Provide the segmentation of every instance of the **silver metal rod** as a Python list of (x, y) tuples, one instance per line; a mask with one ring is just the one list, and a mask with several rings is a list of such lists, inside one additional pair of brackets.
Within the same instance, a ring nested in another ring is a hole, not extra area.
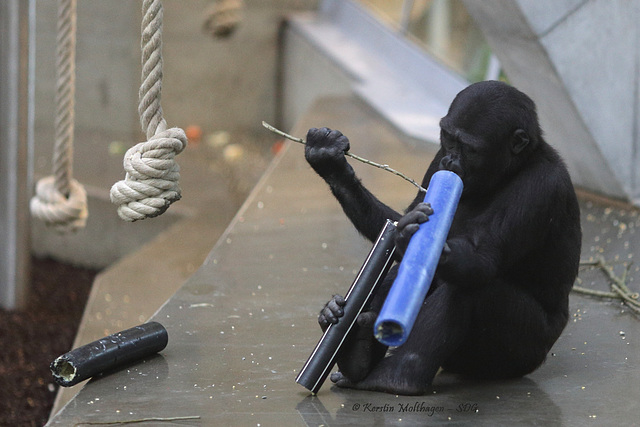
[(30, 253), (29, 234), (29, 200), (32, 184), (33, 130), (33, 118), (34, 92), (33, 87), (34, 65), (35, 0), (6, 0), (0, 2), (0, 77), (0, 158), (0, 228), (0, 240), (4, 246), (0, 254), (0, 308), (11, 309), (22, 308), (25, 303), (26, 291), (29, 280), (29, 261)]

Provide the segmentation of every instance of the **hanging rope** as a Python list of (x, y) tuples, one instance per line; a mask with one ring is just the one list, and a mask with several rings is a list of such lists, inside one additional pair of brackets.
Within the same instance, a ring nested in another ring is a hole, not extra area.
[(185, 149), (187, 142), (185, 132), (179, 128), (166, 129), (167, 125), (163, 117), (160, 103), (162, 78), (162, 28), (163, 12), (161, 0), (143, 0), (142, 42), (142, 82), (139, 93), (139, 105), (138, 110), (142, 127), (148, 141), (137, 144), (125, 153), (123, 164), (126, 172), (125, 179), (114, 184), (110, 193), (112, 203), (117, 204), (119, 217), (127, 221), (136, 221), (161, 215), (175, 201), (181, 199), (181, 192), (178, 185), (179, 167), (174, 157)]
[(55, 101), (56, 105), (55, 132), (55, 142), (53, 158), (53, 176), (46, 177), (38, 181), (36, 188), (36, 195), (31, 199), (30, 206), (32, 215), (62, 232), (74, 231), (85, 226), (88, 214), (86, 192), (82, 185), (72, 178), (73, 143), (74, 129), (75, 62), (76, 28), (76, 0), (58, 0), (56, 67), (57, 76)]
[(167, 124), (162, 115), (160, 100), (162, 85), (162, 2), (158, 0), (144, 0), (142, 4), (142, 83), (140, 87), (138, 110), (142, 127), (147, 136), (147, 142), (142, 142), (130, 148), (124, 156), (125, 179), (114, 184), (111, 188), (111, 202), (118, 205), (118, 214), (124, 221), (135, 221), (160, 215), (174, 202), (181, 199), (179, 183), (180, 169), (174, 157), (187, 147), (187, 138), (183, 130), (179, 128), (167, 129)]

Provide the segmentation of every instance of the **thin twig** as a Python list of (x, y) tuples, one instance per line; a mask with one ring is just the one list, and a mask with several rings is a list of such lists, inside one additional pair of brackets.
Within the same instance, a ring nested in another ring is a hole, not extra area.
[[(356, 160), (366, 164), (389, 172), (400, 177), (409, 182), (416, 187), (422, 192), (426, 192), (426, 189), (424, 188), (418, 183), (404, 174), (392, 168), (385, 164), (380, 164), (369, 160), (349, 152), (345, 152), (345, 155), (350, 157)], [(306, 141), (300, 138), (295, 137), (284, 132), (278, 129), (263, 121), (262, 125), (269, 130), (285, 138), (298, 143), (302, 144), (306, 144)]]
[(602, 291), (596, 290), (591, 289), (575, 285), (574, 284), (572, 290), (586, 295), (594, 296), (604, 298), (610, 298), (615, 299), (620, 298), (618, 294), (611, 292)]
[(585, 261), (581, 261), (579, 265), (588, 266), (599, 269), (604, 272), (612, 283), (610, 285), (612, 292), (594, 290), (574, 285), (572, 290), (582, 294), (603, 298), (621, 299), (626, 304), (628, 308), (640, 315), (640, 303), (639, 299), (640, 295), (636, 292), (632, 293), (627, 286), (626, 283), (631, 264), (626, 264), (622, 277), (619, 277), (614, 273), (613, 268), (602, 256), (598, 256), (595, 260)]
[(637, 313), (640, 313), (640, 305), (638, 301), (634, 299), (633, 298), (632, 296), (625, 292), (616, 285), (612, 283), (612, 289), (619, 294), (620, 298), (624, 300), (627, 304), (628, 307)]
[(600, 259), (600, 257), (599, 256), (597, 260), (581, 260), (579, 263), (580, 266), (599, 266), (601, 262)]
[(586, 261), (579, 263), (582, 265), (590, 265), (598, 268), (604, 272), (609, 278), (612, 282), (619, 286), (622, 291), (630, 295), (631, 295), (631, 292), (627, 286), (626, 283), (627, 276), (632, 264), (633, 263), (625, 264), (625, 270), (623, 273), (622, 277), (618, 277), (614, 272), (611, 263), (607, 263), (603, 256), (598, 256), (595, 261)]

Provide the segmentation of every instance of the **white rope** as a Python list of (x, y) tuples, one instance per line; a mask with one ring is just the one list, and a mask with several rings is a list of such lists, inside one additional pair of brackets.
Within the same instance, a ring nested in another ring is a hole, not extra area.
[(179, 167), (174, 157), (185, 149), (188, 140), (183, 130), (179, 128), (166, 129), (166, 122), (162, 116), (162, 109), (160, 104), (162, 79), (162, 30), (163, 10), (161, 0), (143, 0), (142, 42), (142, 81), (139, 93), (139, 103), (138, 110), (142, 127), (148, 141), (137, 144), (125, 153), (123, 164), (126, 172), (125, 179), (114, 184), (110, 193), (112, 203), (118, 205), (118, 214), (123, 220), (134, 221), (161, 215), (174, 201), (181, 199), (181, 191), (178, 184), (179, 176)]
[(53, 158), (53, 175), (39, 180), (36, 187), (36, 195), (31, 199), (30, 208), (33, 216), (63, 232), (74, 231), (85, 226), (88, 214), (86, 193), (82, 185), (72, 178), (73, 143), (74, 131), (75, 62), (76, 28), (76, 0), (58, 0), (56, 67), (57, 72), (56, 93), (55, 143)]

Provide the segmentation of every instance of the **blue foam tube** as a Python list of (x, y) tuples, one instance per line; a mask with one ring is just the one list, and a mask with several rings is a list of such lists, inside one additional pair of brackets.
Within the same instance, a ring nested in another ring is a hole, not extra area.
[(453, 172), (441, 170), (432, 176), (423, 202), (430, 203), (434, 211), (427, 222), (420, 225), (419, 229), (412, 237), (399, 267), (398, 274), (388, 294), (374, 326), (374, 334), (377, 340), (388, 346), (398, 346), (403, 344), (408, 337), (432, 282), (462, 191), (463, 184), (459, 176)]

